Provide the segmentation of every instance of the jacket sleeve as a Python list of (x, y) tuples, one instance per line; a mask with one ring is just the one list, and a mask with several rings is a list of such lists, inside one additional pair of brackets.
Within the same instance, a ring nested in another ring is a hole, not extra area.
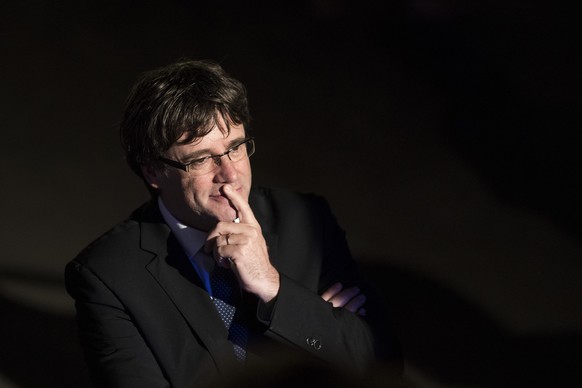
[[(364, 369), (377, 359), (377, 348), (379, 344), (379, 336), (370, 319), (361, 317), (343, 308), (334, 308), (332, 304), (323, 300), (320, 294), (336, 282), (341, 282), (344, 287), (358, 286), (369, 297), (365, 286), (359, 277), (345, 238), (345, 233), (338, 225), (325, 200), (319, 197), (312, 197), (310, 203), (311, 224), (303, 229), (309, 232), (293, 243), (297, 245), (309, 245), (300, 251), (308, 258), (293, 257), (311, 272), (295, 273), (289, 276), (283, 270), (280, 279), (280, 289), (275, 303), (270, 310), (270, 320), (267, 320), (269, 336), (304, 350), (319, 358), (342, 366), (360, 370)], [(371, 297), (365, 304), (367, 314), (375, 318), (379, 312)], [(280, 257), (279, 262), (292, 261), (286, 257)], [(276, 254), (285, 255), (285, 251), (281, 250)], [(313, 262), (319, 263), (314, 267)]]
[(374, 360), (373, 341), (373, 336), (369, 327), (363, 319), (343, 308), (335, 308), (316, 294), (282, 274), (280, 290), (269, 327), (270, 335), (275, 336), (308, 352), (319, 358), (344, 366), (360, 370), (369, 365)]
[(73, 261), (66, 266), (65, 276), (67, 291), (75, 299), (80, 340), (93, 381), (100, 387), (169, 387), (169, 383), (165, 378), (153, 354), (128, 313), (115, 295), (101, 280), (98, 276), (80, 263)]

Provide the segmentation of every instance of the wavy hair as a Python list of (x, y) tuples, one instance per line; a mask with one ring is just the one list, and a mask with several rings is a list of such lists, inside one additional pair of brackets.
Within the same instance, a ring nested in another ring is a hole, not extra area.
[(246, 88), (241, 82), (229, 76), (218, 64), (207, 61), (183, 61), (144, 73), (138, 79), (127, 98), (124, 112), (120, 127), (120, 139), (128, 164), (137, 175), (143, 178), (140, 166), (145, 165), (160, 169), (164, 168), (158, 159), (176, 142), (187, 143), (207, 135), (222, 117), (227, 128), (219, 128), (228, 134), (232, 125), (243, 125), (246, 130), (251, 119), (248, 105)]

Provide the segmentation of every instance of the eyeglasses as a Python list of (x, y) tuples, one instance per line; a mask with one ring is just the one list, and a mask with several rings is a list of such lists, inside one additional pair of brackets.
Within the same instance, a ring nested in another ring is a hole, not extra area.
[(195, 175), (204, 175), (216, 170), (221, 164), (221, 158), (226, 155), (233, 162), (237, 162), (253, 155), (255, 151), (254, 137), (251, 137), (231, 147), (223, 153), (218, 155), (211, 155), (196, 159), (186, 163), (182, 163), (162, 157), (159, 158), (162, 162), (170, 166), (177, 168)]

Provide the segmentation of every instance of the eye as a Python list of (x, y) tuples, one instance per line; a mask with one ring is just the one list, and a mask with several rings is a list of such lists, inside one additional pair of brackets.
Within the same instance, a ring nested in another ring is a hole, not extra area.
[(188, 163), (191, 169), (192, 168), (197, 169), (195, 168), (200, 168), (206, 165), (209, 160), (212, 157), (208, 156), (206, 157), (205, 157), (193, 160)]
[(234, 154), (239, 153), (241, 150), (241, 145), (239, 145), (241, 144), (237, 145), (233, 147), (229, 150), (229, 153)]

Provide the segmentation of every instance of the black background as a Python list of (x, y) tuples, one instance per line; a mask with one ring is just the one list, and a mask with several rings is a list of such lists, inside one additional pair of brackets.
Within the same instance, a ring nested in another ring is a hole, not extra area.
[(78, 251), (148, 198), (146, 191), (125, 165), (118, 143), (117, 126), (126, 94), (139, 73), (184, 58), (215, 60), (248, 87), (258, 148), (253, 160), (254, 183), (322, 194), (328, 198), (348, 236), (353, 251), (376, 284), (389, 309), (406, 356), (405, 379), (415, 386), (574, 386), (579, 373), (582, 320), (582, 212), (580, 196), (582, 126), (581, 121), (579, 13), (559, 2), (419, 0), (377, 1), (312, 0), (250, 5), (245, 2), (38, 1), (4, 2), (0, 7), (0, 82), (2, 254), (0, 264), (0, 386), (58, 387), (87, 385), (86, 372), (76, 340), (72, 303), (62, 289), (62, 269)]

